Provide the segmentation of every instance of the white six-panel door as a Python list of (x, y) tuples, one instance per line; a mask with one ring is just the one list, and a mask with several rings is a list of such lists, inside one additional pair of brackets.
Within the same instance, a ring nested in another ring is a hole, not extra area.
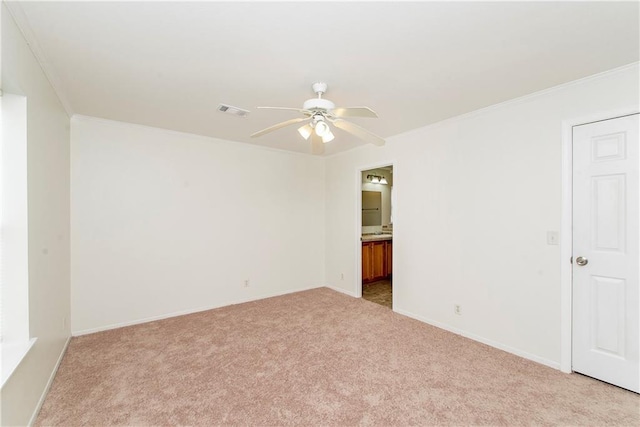
[(640, 393), (639, 344), (640, 339), (639, 318), (640, 297), (639, 292), (639, 222), (640, 217), (639, 206), (640, 182), (639, 171), (639, 115), (629, 116), (573, 127), (573, 273), (572, 370)]

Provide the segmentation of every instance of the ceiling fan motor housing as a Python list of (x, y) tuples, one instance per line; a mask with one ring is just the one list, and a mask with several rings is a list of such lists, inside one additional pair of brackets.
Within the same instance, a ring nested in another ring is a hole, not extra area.
[(327, 83), (321, 82), (317, 82), (312, 85), (312, 90), (319, 96), (316, 98), (310, 99), (304, 102), (303, 107), (304, 110), (311, 110), (309, 111), (322, 110), (327, 111), (335, 108), (335, 104), (328, 100), (322, 98), (322, 94), (326, 92), (328, 86)]
[(321, 110), (331, 110), (335, 108), (335, 104), (327, 99), (318, 98), (314, 98), (308, 100), (304, 102), (303, 107), (304, 110), (311, 110), (311, 111), (320, 109)]

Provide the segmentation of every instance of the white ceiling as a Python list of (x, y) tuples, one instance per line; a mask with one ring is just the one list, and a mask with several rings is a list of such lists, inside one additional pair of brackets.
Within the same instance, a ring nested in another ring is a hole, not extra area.
[[(40, 58), (70, 112), (307, 153), (309, 147), (292, 126), (253, 140), (248, 135), (278, 122), (297, 117), (296, 112), (256, 110), (261, 105), (299, 107), (312, 96), (311, 83), (323, 80), (330, 85), (326, 97), (340, 106), (370, 106), (381, 118), (352, 120), (385, 138), (486, 106), (620, 66), (639, 61), (639, 2), (493, 2), (392, 2), (201, 2), (193, 3), (153, 2), (21, 2), (10, 7), (26, 35), (41, 53)], [(336, 139), (327, 145), (327, 155), (364, 144), (336, 129)], [(251, 110), (249, 117), (244, 119), (220, 113), (215, 109), (221, 102)]]

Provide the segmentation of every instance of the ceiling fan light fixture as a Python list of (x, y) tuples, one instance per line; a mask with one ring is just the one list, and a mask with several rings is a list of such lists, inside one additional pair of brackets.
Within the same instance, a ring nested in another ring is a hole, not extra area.
[(328, 124), (322, 120), (318, 120), (315, 126), (315, 131), (316, 135), (322, 137), (330, 131)]
[(322, 136), (322, 139), (323, 143), (327, 143), (331, 141), (335, 138), (334, 134), (332, 133), (330, 129)]
[(306, 140), (308, 140), (310, 136), (313, 131), (313, 129), (310, 124), (306, 124), (298, 129), (299, 134)]

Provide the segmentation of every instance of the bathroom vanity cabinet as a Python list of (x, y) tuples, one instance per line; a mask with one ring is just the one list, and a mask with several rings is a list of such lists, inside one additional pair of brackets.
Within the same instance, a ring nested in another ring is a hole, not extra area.
[(363, 283), (371, 282), (391, 277), (392, 271), (392, 240), (379, 240), (375, 241), (362, 241), (362, 279)]

